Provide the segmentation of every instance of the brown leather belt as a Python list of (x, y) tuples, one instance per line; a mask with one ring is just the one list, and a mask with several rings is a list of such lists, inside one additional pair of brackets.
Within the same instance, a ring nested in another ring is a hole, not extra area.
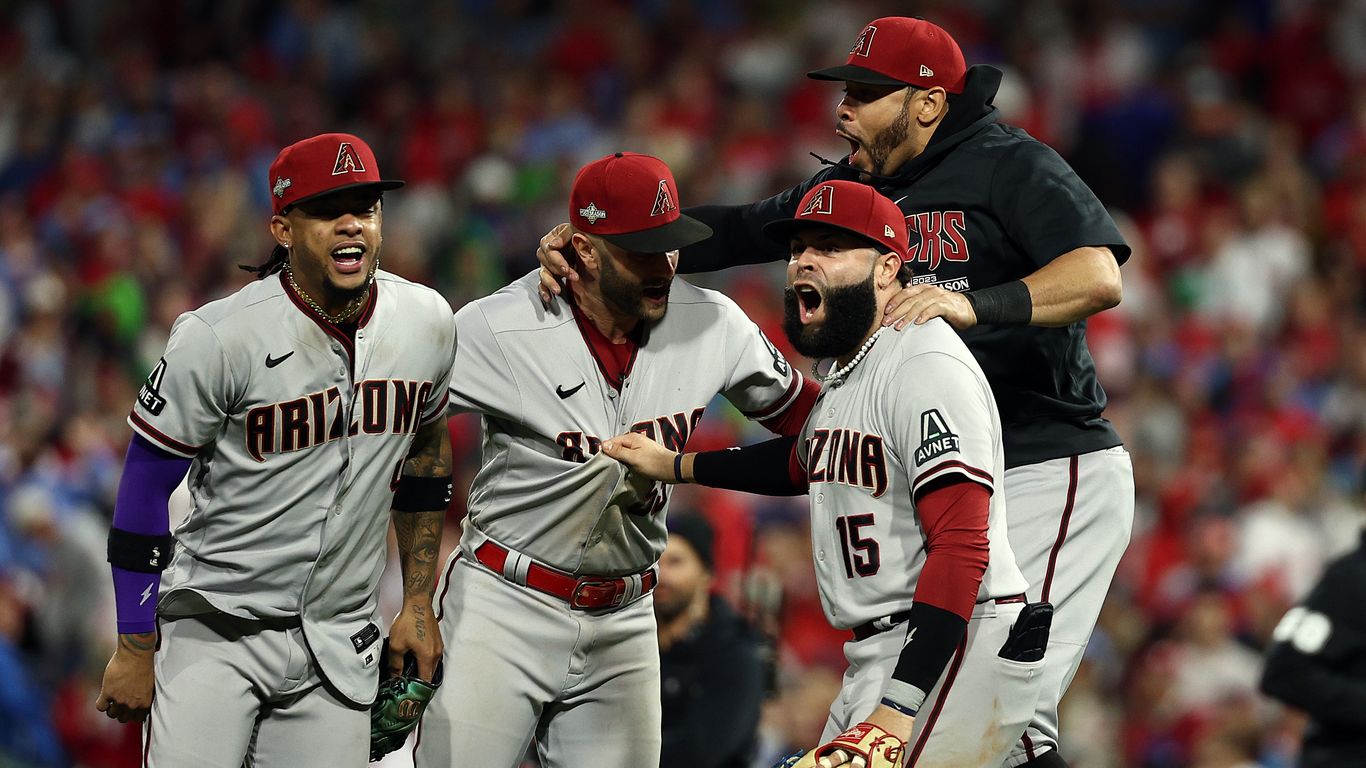
[[(909, 619), (910, 611), (904, 611), (895, 614), (877, 619), (855, 626), (852, 630), (855, 641), (860, 641), (889, 630)], [(997, 598), (992, 601), (997, 605), (1019, 603), (1023, 603), (1027, 601), (1024, 593), (1012, 596)]]
[[(566, 601), (572, 609), (597, 610), (617, 608), (622, 605), (633, 577), (576, 576), (530, 561), (527, 566), (525, 586)], [(475, 559), (506, 579), (504, 567), (512, 552), (492, 541), (486, 541), (474, 551)], [(656, 571), (652, 568), (640, 573), (640, 596), (650, 593), (657, 584)]]

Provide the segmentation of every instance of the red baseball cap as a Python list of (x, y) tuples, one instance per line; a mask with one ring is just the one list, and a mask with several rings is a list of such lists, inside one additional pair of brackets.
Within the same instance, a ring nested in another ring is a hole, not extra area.
[(712, 229), (705, 224), (681, 213), (676, 185), (672, 172), (664, 162), (652, 156), (627, 152), (618, 152), (587, 164), (576, 175), (570, 195), (569, 214), (571, 224), (580, 231), (600, 237), (626, 250), (641, 253), (660, 253), (677, 250), (712, 236)]
[(885, 17), (870, 22), (858, 36), (844, 65), (810, 72), (808, 78), (823, 80), (834, 80), (876, 85), (911, 85), (922, 88), (941, 87), (953, 94), (962, 93), (965, 84), (966, 66), (962, 52), (955, 40), (941, 27), (919, 18), (899, 17)]
[(766, 236), (786, 246), (796, 231), (808, 227), (821, 227), (844, 231), (868, 240), (879, 250), (895, 252), (904, 263), (908, 257), (908, 234), (904, 215), (896, 205), (869, 185), (843, 180), (834, 180), (820, 183), (807, 192), (799, 204), (796, 218), (773, 221), (764, 226), (763, 231)]
[(404, 186), (404, 181), (381, 179), (376, 159), (370, 147), (360, 137), (343, 133), (327, 133), (300, 141), (283, 148), (270, 166), (269, 181), (274, 214), (282, 214), (295, 205), (320, 196), (352, 188), (369, 186), (381, 191)]

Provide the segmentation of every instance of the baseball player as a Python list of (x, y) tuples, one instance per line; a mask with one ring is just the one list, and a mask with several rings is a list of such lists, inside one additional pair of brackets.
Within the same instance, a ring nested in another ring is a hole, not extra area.
[[(177, 318), (164, 354), (141, 389), (128, 420), (133, 430), (109, 539), (118, 613), (119, 645), (105, 672), (97, 708), (120, 720), (149, 718), (144, 735), (144, 761), (148, 766), (361, 766), (367, 762), (371, 703), (383, 663), (398, 671), (405, 653), (415, 655), (422, 677), (431, 680), (443, 647), (431, 604), (438, 546), (452, 472), (445, 413), (454, 342), (449, 304), (436, 292), (379, 270), (383, 192), (403, 182), (382, 180), (372, 150), (356, 136), (325, 133), (284, 148), (270, 167), (272, 258), (257, 270), (259, 281)], [(405, 603), (390, 629), (390, 659), (382, 659), (377, 597), (391, 507), (403, 573)], [(172, 536), (168, 531), (167, 499), (188, 470), (193, 509)]]
[(745, 449), (686, 454), (627, 435), (607, 441), (603, 450), (645, 476), (668, 482), (690, 481), (752, 492), (809, 492), (814, 559), (823, 608), (832, 626), (853, 631), (854, 639), (844, 647), (849, 664), (819, 747), (797, 765), (996, 767), (1005, 758), (1031, 716), (1037, 693), (1045, 625), (1030, 628), (1048, 609), (1031, 606), (1031, 619), (1023, 619), (1026, 584), (1007, 541), (1005, 503), (994, 487), (1004, 471), (1000, 427), (993, 397), (981, 369), (949, 325), (940, 319), (899, 333), (881, 327), (882, 309), (910, 275), (901, 268), (908, 255), (906, 223), (895, 205), (868, 186), (846, 180), (820, 183), (804, 196), (795, 218), (768, 224), (766, 234), (790, 245), (783, 329), (799, 352), (810, 357), (836, 359), (798, 442), (785, 438)]
[(617, 152), (581, 168), (570, 191), (571, 244), (584, 278), (547, 310), (538, 299), (535, 272), (457, 312), (457, 351), (449, 389), (454, 410), (483, 414), (483, 463), (472, 484), (462, 540), (441, 578), (439, 605), (450, 683), (439, 690), (420, 727), (414, 762), (425, 768), (472, 762), (490, 768), (515, 768), (533, 737), (546, 767), (640, 768), (659, 765), (660, 737), (659, 655), (651, 592), (657, 581), (656, 563), (667, 541), (668, 486), (631, 475), (601, 451), (601, 440), (628, 430), (682, 451), (709, 402), (719, 393), (742, 412), (780, 434), (796, 434), (818, 389), (792, 368), (731, 299), (674, 279), (675, 250), (710, 235), (708, 227), (680, 214), (674, 177), (663, 161), (639, 154)]
[[(1055, 152), (1017, 128), (1001, 124), (993, 101), (1002, 73), (986, 65), (967, 68), (958, 45), (944, 29), (921, 19), (890, 17), (874, 20), (859, 33), (844, 65), (809, 73), (815, 79), (843, 81), (844, 97), (836, 109), (838, 135), (850, 142), (851, 154), (798, 186), (752, 205), (704, 207), (687, 212), (712, 226), (717, 236), (681, 252), (680, 271), (693, 272), (787, 257), (761, 234), (765, 222), (792, 217), (803, 194), (828, 179), (862, 180), (895, 201), (906, 218), (915, 283), (888, 303), (887, 324), (943, 318), (959, 331), (991, 385), (1002, 418), (1011, 545), (1030, 584), (1029, 598), (1056, 605), (1040, 708), (1006, 764), (1054, 768), (1067, 765), (1058, 754), (1057, 704), (1076, 670), (1133, 525), (1133, 468), (1118, 433), (1102, 415), (1106, 403), (1086, 341), (1084, 319), (1121, 301), (1120, 269), (1130, 251), (1102, 204)], [(568, 264), (551, 252), (563, 242), (554, 231), (542, 241), (543, 285), (557, 291), (555, 275), (569, 275)]]

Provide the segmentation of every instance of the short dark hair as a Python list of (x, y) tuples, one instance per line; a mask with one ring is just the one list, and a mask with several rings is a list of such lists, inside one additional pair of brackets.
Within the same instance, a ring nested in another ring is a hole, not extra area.
[(909, 286), (912, 282), (914, 275), (914, 271), (909, 262), (903, 260), (897, 273), (897, 281), (904, 287)]

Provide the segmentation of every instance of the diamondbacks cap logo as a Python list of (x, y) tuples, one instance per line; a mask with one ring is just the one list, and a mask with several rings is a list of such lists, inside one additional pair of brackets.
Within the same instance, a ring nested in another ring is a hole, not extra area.
[(366, 169), (353, 146), (350, 142), (342, 142), (339, 147), (332, 175), (339, 175), (349, 173), (364, 173)]
[(607, 217), (607, 213), (596, 207), (595, 203), (590, 202), (588, 206), (578, 210), (579, 215), (587, 220), (589, 224), (596, 224), (598, 220), (602, 219)]
[(851, 56), (856, 55), (865, 57), (869, 56), (872, 42), (875, 34), (877, 30), (876, 26), (868, 25), (860, 34), (849, 53)]
[(651, 212), (651, 216), (658, 216), (678, 209), (668, 188), (667, 180), (660, 178), (656, 197)]
[(919, 70), (919, 77), (933, 77), (934, 73), (932, 69), (925, 65), (921, 63)]
[(799, 213), (798, 217), (803, 217), (816, 214), (832, 215), (833, 197), (834, 188), (828, 184), (819, 188), (816, 193), (810, 200), (805, 208)]
[(273, 192), (276, 197), (283, 198), (285, 192), (292, 184), (292, 179), (281, 177), (278, 178), (273, 187)]

